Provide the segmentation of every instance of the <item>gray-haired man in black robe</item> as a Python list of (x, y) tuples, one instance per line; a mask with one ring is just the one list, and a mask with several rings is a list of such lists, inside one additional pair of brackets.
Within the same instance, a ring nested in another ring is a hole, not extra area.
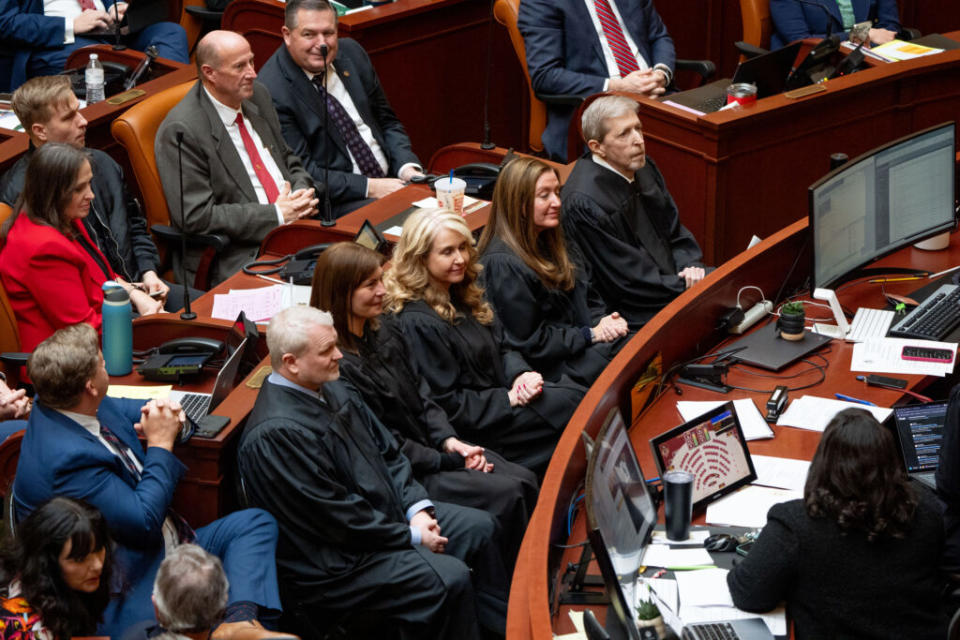
[(701, 263), (702, 254), (692, 234), (680, 223), (677, 208), (665, 185), (663, 177), (651, 159), (646, 157), (637, 102), (621, 96), (605, 96), (594, 101), (584, 112), (582, 119), (583, 134), (590, 151), (578, 160), (562, 191), (564, 229), (568, 240), (578, 243), (586, 261), (591, 283), (603, 298), (608, 308), (617, 310), (634, 329), (643, 325), (675, 297), (701, 280), (706, 272)]
[(261, 389), (238, 448), (239, 468), (250, 501), (275, 515), (280, 529), (277, 558), (284, 609), (299, 620), (303, 637), (322, 637), (325, 628), (351, 614), (380, 616), (404, 638), (479, 638), (478, 623), (502, 635), (505, 627), (507, 580), (493, 518), (481, 510), (430, 501), (423, 487), (413, 479), (412, 470), (393, 437), (365, 405), (355, 389), (338, 380), (341, 355), (330, 315), (302, 305), (283, 311), (272, 319), (267, 336), (273, 370)]

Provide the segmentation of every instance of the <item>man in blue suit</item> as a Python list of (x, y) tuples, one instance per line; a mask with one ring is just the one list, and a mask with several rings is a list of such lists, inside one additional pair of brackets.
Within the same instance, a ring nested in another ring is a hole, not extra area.
[[(300, 158), (315, 181), (327, 183), (334, 214), (338, 217), (399, 189), (412, 177), (421, 173), (422, 168), (405, 131), (390, 105), (367, 54), (357, 42), (349, 39), (338, 40), (336, 10), (325, 0), (290, 0), (285, 6), (284, 43), (262, 67), (259, 78), (271, 93), (286, 142)], [(322, 82), (325, 73), (326, 79), (328, 127), (324, 128), (324, 106)], [(320, 49), (324, 44), (327, 48), (326, 58)]]
[[(11, 89), (15, 89), (28, 78), (40, 75), (54, 75), (62, 72), (68, 57), (75, 49), (90, 45), (115, 42), (113, 36), (97, 36), (90, 33), (113, 29), (117, 14), (122, 21), (128, 2), (118, 2), (114, 9), (114, 0), (0, 0), (0, 32), (6, 42), (16, 47), (11, 76)], [(169, 22), (158, 22), (122, 39), (127, 46), (142, 51), (151, 45), (156, 45), (159, 56), (184, 63), (189, 63), (189, 53), (185, 31), (177, 24)]]
[(791, 42), (806, 38), (824, 38), (828, 31), (832, 34), (845, 34), (854, 24), (864, 21), (874, 22), (868, 36), (871, 43), (882, 44), (894, 39), (901, 28), (896, 0), (790, 0), (770, 0), (770, 12), (775, 32), (771, 36), (771, 48), (780, 48)]
[[(170, 507), (176, 485), (186, 468), (171, 452), (180, 428), (181, 409), (176, 403), (106, 398), (109, 379), (99, 347), (97, 332), (85, 323), (59, 330), (35, 349), (27, 366), (38, 396), (22, 445), (14, 486), (14, 499), (18, 518), (23, 518), (46, 499), (60, 495), (87, 500), (103, 513), (117, 547), (115, 554), (118, 580), (112, 587), (112, 598), (97, 633), (117, 638), (134, 623), (155, 617), (150, 597), (154, 578), (166, 551), (183, 542), (194, 542), (221, 558), (230, 581), (230, 604), (215, 637), (229, 637), (240, 629), (249, 634), (258, 616), (280, 612), (274, 557), (278, 530), (274, 518), (265, 511), (254, 509), (235, 512), (194, 532)], [(144, 454), (136, 429), (146, 437), (147, 448)]]
[[(675, 62), (674, 44), (651, 0), (521, 0), (517, 23), (525, 42), (528, 69), (534, 91), (539, 94), (564, 94), (584, 97), (607, 90), (633, 92), (653, 97), (663, 94), (672, 79)], [(548, 104), (548, 121), (542, 137), (545, 151), (554, 159), (566, 161), (568, 131), (576, 106)]]

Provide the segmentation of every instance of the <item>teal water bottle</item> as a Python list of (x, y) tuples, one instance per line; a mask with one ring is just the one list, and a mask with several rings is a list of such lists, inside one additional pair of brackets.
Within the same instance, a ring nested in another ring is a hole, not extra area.
[(114, 282), (109, 281), (103, 284), (104, 298), (102, 310), (102, 350), (108, 374), (112, 376), (121, 376), (130, 374), (132, 370), (132, 309), (129, 294)]

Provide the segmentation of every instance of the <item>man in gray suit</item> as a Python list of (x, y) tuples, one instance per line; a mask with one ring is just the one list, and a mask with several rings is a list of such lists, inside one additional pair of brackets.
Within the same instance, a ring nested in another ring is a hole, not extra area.
[[(191, 234), (219, 233), (229, 237), (231, 243), (214, 264), (211, 280), (216, 285), (255, 258), (260, 242), (273, 227), (316, 214), (317, 200), (312, 179), (283, 139), (277, 115), (267, 90), (256, 81), (252, 52), (245, 38), (233, 32), (215, 31), (205, 35), (196, 48), (196, 60), (200, 80), (169, 113), (158, 130), (155, 149), (157, 162), (173, 225)], [(188, 249), (185, 261), (189, 279), (193, 279), (202, 253), (201, 248)], [(180, 207), (180, 176), (183, 180), (183, 212)], [(179, 163), (182, 148), (182, 173)]]

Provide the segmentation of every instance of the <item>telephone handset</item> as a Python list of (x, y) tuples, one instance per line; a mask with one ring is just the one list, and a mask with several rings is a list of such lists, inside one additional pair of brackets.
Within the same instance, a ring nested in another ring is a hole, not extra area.
[(332, 244), (330, 243), (320, 243), (300, 250), (294, 256), (283, 268), (279, 274), (280, 278), (286, 282), (292, 279), (294, 284), (301, 285), (308, 285), (311, 283), (317, 257)]
[(208, 353), (212, 355), (218, 354), (223, 350), (224, 342), (210, 338), (196, 337), (182, 337), (163, 343), (158, 349), (158, 353), (163, 354), (197, 354)]
[(146, 380), (181, 383), (186, 378), (196, 376), (202, 373), (204, 367), (213, 357), (224, 349), (224, 342), (208, 338), (188, 336), (171, 340), (160, 345), (156, 354), (152, 355), (137, 370)]

